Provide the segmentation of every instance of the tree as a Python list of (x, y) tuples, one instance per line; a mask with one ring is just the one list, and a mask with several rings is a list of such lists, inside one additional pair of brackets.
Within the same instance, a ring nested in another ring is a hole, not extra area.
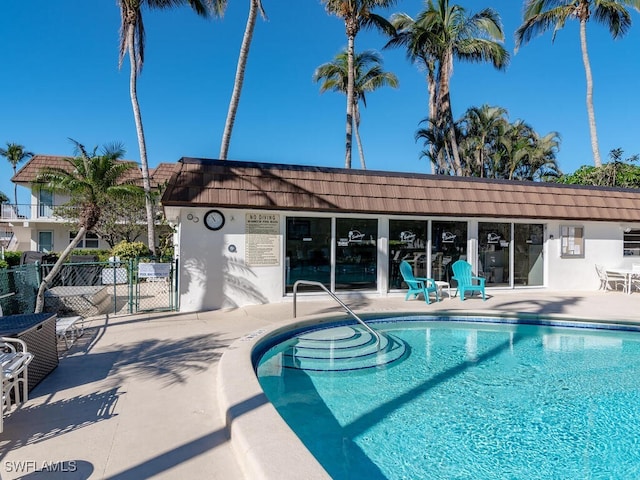
[(0, 191), (0, 203), (5, 203), (9, 201), (8, 197), (4, 193)]
[(41, 187), (56, 192), (69, 193), (70, 199), (67, 205), (71, 206), (76, 210), (78, 230), (75, 237), (62, 253), (48, 274), (42, 279), (37, 296), (35, 312), (40, 314), (44, 306), (44, 293), (60, 270), (64, 262), (87, 232), (91, 232), (100, 220), (103, 206), (108, 198), (121, 195), (140, 195), (145, 193), (140, 187), (126, 181), (126, 174), (137, 166), (133, 163), (120, 161), (124, 154), (123, 148), (119, 145), (105, 146), (99, 156), (96, 148), (89, 154), (80, 143), (73, 141), (77, 150), (77, 156), (64, 159), (69, 168), (52, 167), (41, 169), (35, 181)]
[(241, 94), (245, 74), (245, 70), (253, 35), (258, 11), (264, 19), (266, 17), (261, 0), (250, 0), (250, 7), (246, 26), (239, 55), (235, 79), (222, 139), (219, 158), (226, 161), (233, 128)]
[[(395, 47), (405, 47), (406, 55), (410, 62), (415, 64), (426, 71), (426, 78), (428, 98), (428, 119), (434, 118), (436, 108), (436, 96), (437, 92), (436, 73), (437, 58), (435, 46), (438, 40), (424, 26), (420, 16), (417, 21), (405, 13), (396, 13), (391, 16), (391, 23), (395, 30), (394, 35), (384, 48)], [(428, 143), (428, 157), (435, 158), (432, 145)], [(432, 165), (432, 173), (436, 173), (438, 168), (435, 161)]]
[(599, 167), (589, 166), (583, 166), (571, 174), (563, 175), (557, 179), (558, 183), (600, 186), (630, 188), (640, 188), (640, 166), (634, 164), (640, 159), (639, 154), (623, 159), (623, 150), (618, 148), (610, 151), (609, 156), (610, 161)]
[(348, 76), (346, 102), (346, 117), (345, 168), (351, 168), (352, 152), (352, 143), (355, 71), (354, 70), (355, 39), (361, 28), (375, 27), (391, 35), (394, 30), (392, 25), (383, 17), (372, 12), (372, 8), (386, 8), (395, 4), (397, 0), (322, 0), (328, 12), (339, 17), (344, 20), (347, 39)]
[[(0, 148), (0, 155), (5, 157), (11, 163), (13, 170), (13, 175), (15, 176), (17, 170), (17, 166), (23, 161), (32, 157), (33, 153), (26, 151), (24, 146), (14, 143), (7, 143), (7, 149)], [(17, 207), (18, 202), (17, 195), (17, 183), (14, 186), (14, 203)]]
[(455, 59), (470, 62), (491, 62), (496, 69), (505, 69), (510, 57), (501, 43), (504, 38), (499, 15), (493, 10), (488, 8), (469, 16), (461, 5), (450, 5), (449, 0), (429, 0), (425, 11), (419, 15), (419, 27), (429, 33), (433, 42), (432, 48), (437, 59), (437, 90), (435, 120), (436, 127), (446, 131), (454, 164), (453, 169), (456, 175), (462, 175), (462, 168), (455, 131), (450, 95), (450, 80), (453, 73), (453, 63)]
[(577, 19), (580, 26), (579, 30), (582, 58), (585, 70), (586, 82), (586, 102), (594, 164), (597, 168), (602, 165), (599, 149), (593, 100), (593, 81), (587, 45), (586, 27), (588, 21), (592, 18), (606, 26), (614, 39), (624, 35), (631, 26), (631, 17), (626, 7), (630, 7), (640, 11), (640, 0), (526, 0), (523, 24), (516, 30), (516, 52), (521, 45), (529, 42), (533, 37), (553, 29), (552, 42), (559, 30), (563, 28), (568, 19)]
[[(354, 103), (353, 108), (355, 124), (355, 134), (362, 168), (367, 169), (359, 131), (360, 121), (360, 115), (359, 102), (361, 101), (366, 108), (366, 93), (385, 86), (397, 88), (398, 84), (398, 79), (393, 73), (385, 72), (382, 67), (382, 58), (380, 54), (371, 50), (354, 55), (354, 68), (355, 72), (354, 83)], [(320, 92), (332, 91), (346, 94), (348, 81), (348, 55), (346, 49), (336, 56), (333, 61), (319, 66), (314, 73), (313, 78), (314, 82), (321, 82)]]
[(509, 123), (506, 118), (507, 110), (501, 107), (492, 107), (486, 104), (481, 107), (472, 107), (467, 110), (461, 121), (463, 128), (463, 135), (462, 150), (465, 154), (465, 156), (473, 159), (473, 163), (466, 166), (472, 175), (477, 175), (481, 177), (487, 176), (487, 170), (491, 168), (492, 157), (496, 150), (496, 145)]
[(158, 9), (169, 9), (177, 6), (188, 5), (199, 15), (205, 17), (212, 11), (217, 14), (222, 14), (226, 5), (226, 0), (117, 0), (121, 15), (119, 62), (121, 68), (124, 57), (128, 52), (130, 63), (130, 95), (139, 144), (143, 188), (146, 196), (145, 202), (146, 210), (149, 248), (155, 255), (155, 217), (153, 199), (151, 188), (145, 138), (141, 114), (137, 94), (137, 79), (142, 70), (144, 62), (145, 35), (142, 14), (142, 7)]

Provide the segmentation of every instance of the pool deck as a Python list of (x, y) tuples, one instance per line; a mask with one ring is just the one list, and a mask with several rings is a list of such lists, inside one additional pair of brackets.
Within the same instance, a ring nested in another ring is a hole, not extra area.
[[(241, 402), (231, 403), (237, 396), (251, 394), (251, 389), (242, 391), (242, 376), (236, 371), (247, 367), (236, 362), (264, 332), (293, 322), (291, 302), (198, 313), (161, 313), (95, 318), (78, 342), (62, 355), (59, 366), (33, 390), (27, 403), (5, 419), (4, 432), (0, 434), (0, 478), (4, 480), (20, 478), (108, 479), (179, 478), (204, 479), (302, 478), (295, 472), (306, 467), (289, 446), (290, 432), (272, 429), (264, 409), (269, 407), (259, 395), (251, 395)], [(428, 305), (422, 300), (404, 302), (404, 296), (371, 299), (360, 295), (340, 296), (356, 313), (385, 312), (411, 312), (428, 314), (436, 312), (523, 313), (595, 320), (610, 320), (640, 324), (640, 294), (629, 295), (618, 292), (551, 292), (539, 290), (490, 292), (486, 303), (476, 296), (463, 302), (455, 298)], [(298, 317), (303, 320), (340, 312), (327, 297), (302, 297), (298, 304)], [(305, 478), (323, 478), (322, 471)], [(279, 457), (272, 457), (270, 449), (282, 452)], [(225, 422), (231, 423), (232, 442)]]

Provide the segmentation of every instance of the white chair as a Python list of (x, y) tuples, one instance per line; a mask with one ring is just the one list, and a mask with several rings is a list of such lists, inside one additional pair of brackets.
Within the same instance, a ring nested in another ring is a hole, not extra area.
[(33, 360), (33, 355), (27, 351), (27, 347), (25, 342), (19, 339), (6, 337), (0, 337), (0, 370), (2, 381), (2, 396), (0, 422), (0, 432), (3, 431), (4, 416), (16, 409), (28, 400), (28, 365)]
[(596, 264), (595, 266), (600, 282), (599, 290), (607, 290), (611, 289), (616, 290), (621, 286), (623, 291), (625, 289), (626, 281), (623, 275), (611, 272), (607, 272), (603, 266)]
[(631, 291), (635, 288), (635, 289), (640, 290), (640, 264), (636, 263), (632, 264), (632, 273), (630, 281), (631, 281), (630, 287)]

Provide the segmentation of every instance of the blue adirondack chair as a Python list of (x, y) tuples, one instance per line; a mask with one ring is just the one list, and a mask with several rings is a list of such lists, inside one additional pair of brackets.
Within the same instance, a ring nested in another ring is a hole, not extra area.
[(452, 266), (452, 268), (454, 275), (451, 280), (457, 280), (457, 291), (459, 291), (461, 300), (465, 301), (465, 292), (469, 291), (473, 294), (474, 291), (478, 291), (482, 293), (483, 300), (486, 300), (485, 293), (485, 278), (476, 276), (473, 275), (471, 265), (464, 260), (457, 260)]
[(434, 279), (418, 277), (414, 277), (412, 266), (407, 262), (403, 260), (400, 264), (400, 271), (405, 283), (408, 285), (408, 291), (404, 300), (408, 300), (412, 295), (416, 297), (420, 294), (423, 294), (427, 304), (430, 304), (430, 293), (435, 293), (436, 301), (439, 301), (439, 295)]

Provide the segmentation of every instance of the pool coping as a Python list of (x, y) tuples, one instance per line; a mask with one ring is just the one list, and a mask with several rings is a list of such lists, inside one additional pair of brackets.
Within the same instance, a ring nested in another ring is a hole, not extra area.
[[(219, 404), (231, 442), (232, 447), (238, 457), (246, 478), (270, 480), (293, 479), (331, 479), (331, 477), (282, 418), (263, 392), (256, 375), (253, 364), (257, 347), (265, 341), (270, 341), (292, 330), (351, 320), (345, 313), (325, 313), (281, 321), (278, 325), (255, 330), (232, 343), (220, 359), (217, 385)], [(616, 331), (640, 331), (640, 322), (625, 320), (615, 321), (561, 314), (516, 313), (493, 310), (464, 311), (456, 310), (440, 310), (436, 312), (414, 311), (391, 312), (385, 311), (364, 313), (359, 316), (364, 319), (387, 317), (455, 317), (462, 321), (481, 318), (498, 318), (511, 325), (524, 324), (560, 327), (580, 327), (598, 330), (605, 329)]]

